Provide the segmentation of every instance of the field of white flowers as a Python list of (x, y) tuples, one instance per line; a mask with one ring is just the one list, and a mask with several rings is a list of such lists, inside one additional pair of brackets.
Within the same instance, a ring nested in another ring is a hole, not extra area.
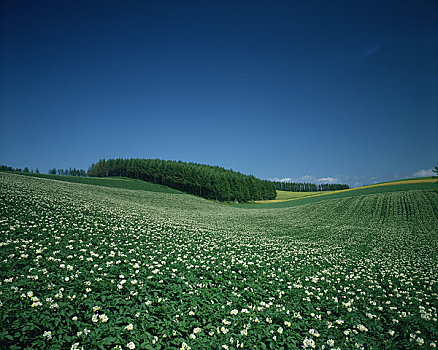
[(129, 190), (78, 184), (0, 173), (0, 348), (11, 349), (303, 349), (399, 349), (436, 348), (438, 341), (438, 194), (433, 191), (406, 191), (336, 199), (283, 209), (242, 209), (211, 202), (189, 195)]

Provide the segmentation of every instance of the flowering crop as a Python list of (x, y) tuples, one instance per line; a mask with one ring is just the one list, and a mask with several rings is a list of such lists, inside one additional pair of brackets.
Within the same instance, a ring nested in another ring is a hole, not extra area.
[(393, 349), (435, 348), (438, 343), (437, 307), (438, 249), (438, 194), (433, 191), (402, 191), (328, 200), (290, 208), (248, 210), (226, 206), (188, 195), (109, 188), (0, 173), (0, 345), (12, 349), (217, 349), (262, 348)]

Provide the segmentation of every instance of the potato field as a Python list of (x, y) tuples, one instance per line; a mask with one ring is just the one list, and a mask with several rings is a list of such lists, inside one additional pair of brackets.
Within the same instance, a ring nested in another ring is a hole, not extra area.
[(410, 190), (337, 198), (287, 208), (247, 209), (226, 205), (185, 194), (122, 189), (0, 173), (0, 349), (343, 349), (430, 349), (438, 346), (438, 193), (433, 190)]

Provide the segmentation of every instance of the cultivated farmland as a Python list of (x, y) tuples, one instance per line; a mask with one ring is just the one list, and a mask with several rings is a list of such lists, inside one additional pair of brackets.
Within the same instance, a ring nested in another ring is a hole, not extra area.
[(4, 348), (17, 349), (286, 349), (294, 348), (343, 349), (401, 349), (434, 348), (438, 345), (438, 193), (432, 189), (420, 190), (377, 191), (355, 195), (308, 202), (288, 207), (252, 209), (224, 205), (184, 194), (106, 187), (0, 173), (0, 302), (0, 342)]

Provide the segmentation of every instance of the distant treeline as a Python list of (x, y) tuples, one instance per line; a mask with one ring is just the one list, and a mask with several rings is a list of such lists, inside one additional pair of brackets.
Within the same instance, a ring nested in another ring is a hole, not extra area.
[(234, 201), (245, 202), (254, 200), (275, 199), (276, 193), (274, 186), (270, 181), (261, 180), (249, 175), (245, 175), (231, 170), (227, 170), (221, 167), (178, 161), (170, 161), (155, 159), (122, 159), (101, 159), (96, 164), (92, 164), (88, 170), (88, 176), (105, 177), (118, 176), (139, 179), (166, 186), (209, 199), (224, 201)]
[(73, 168), (72, 170), (71, 166), (69, 169), (56, 169), (54, 168), (49, 170), (49, 174), (56, 175), (56, 174), (60, 175), (77, 176), (87, 176), (87, 174), (85, 170), (81, 169), (77, 169)]
[[(34, 171), (32, 168), (30, 171), (28, 167), (26, 167), (23, 169), (19, 168), (15, 168), (8, 166), (4, 165), (0, 165), (0, 171), (20, 172), (29, 172), (34, 173)], [(35, 171), (35, 173), (40, 173), (38, 167)]]
[(327, 191), (331, 191), (338, 190), (349, 189), (349, 186), (345, 184), (319, 184), (319, 185), (311, 183), (302, 183), (284, 182), (280, 182), (276, 181), (272, 182), (276, 190), (288, 191), (299, 192), (306, 192)]
[[(48, 174), (56, 175), (56, 174), (60, 175), (79, 176), (87, 176), (87, 174), (85, 170), (72, 168), (71, 167), (68, 169), (49, 169)], [(15, 168), (8, 166), (4, 165), (0, 165), (0, 171), (20, 172), (31, 173), (35, 173), (39, 174), (40, 172), (38, 168), (37, 167), (35, 171), (26, 167), (23, 169), (19, 168)]]

